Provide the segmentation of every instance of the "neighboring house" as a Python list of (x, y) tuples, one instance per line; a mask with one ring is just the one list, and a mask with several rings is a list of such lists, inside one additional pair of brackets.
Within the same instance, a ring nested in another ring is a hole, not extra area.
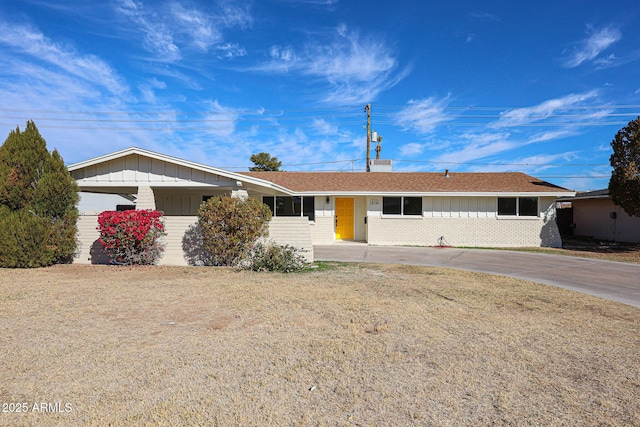
[[(555, 219), (556, 198), (574, 196), (573, 192), (522, 173), (325, 172), (256, 172), (236, 173), (136, 148), (121, 151), (70, 165), (68, 169), (83, 192), (137, 195), (136, 209), (160, 209), (165, 215), (167, 248), (161, 264), (185, 264), (198, 262), (197, 241), (197, 209), (209, 197), (226, 195), (259, 199), (269, 206), (274, 214), (269, 229), (271, 238), (280, 243), (286, 243), (302, 248), (309, 259), (313, 259), (313, 244), (330, 244), (344, 240), (359, 241), (374, 245), (410, 245), (435, 246), (442, 243), (455, 246), (500, 247), (539, 246), (561, 246), (561, 241)], [(76, 262), (95, 262), (97, 250), (97, 215), (81, 215), (78, 224), (81, 249)]]
[(561, 202), (570, 202), (573, 213), (573, 235), (613, 241), (640, 243), (640, 218), (630, 216), (620, 207), (614, 204), (607, 189), (589, 192), (579, 193), (574, 197), (557, 199)]

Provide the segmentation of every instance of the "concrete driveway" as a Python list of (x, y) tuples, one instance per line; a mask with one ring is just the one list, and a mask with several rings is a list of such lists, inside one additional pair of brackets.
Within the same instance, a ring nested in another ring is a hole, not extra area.
[(497, 274), (547, 284), (573, 290), (640, 307), (640, 265), (565, 256), (521, 252), (472, 249), (417, 247), (372, 246), (359, 243), (339, 243), (332, 245), (314, 245), (314, 256), (316, 261), (369, 262), (422, 265), (451, 268)]

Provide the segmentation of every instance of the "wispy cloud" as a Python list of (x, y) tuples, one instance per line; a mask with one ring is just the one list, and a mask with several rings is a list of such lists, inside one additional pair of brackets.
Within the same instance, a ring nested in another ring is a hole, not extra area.
[(183, 57), (185, 49), (193, 49), (203, 52), (208, 52), (213, 48), (223, 53), (220, 57), (231, 58), (245, 55), (246, 51), (236, 43), (225, 41), (223, 31), (233, 27), (247, 28), (254, 22), (248, 7), (226, 2), (222, 2), (216, 5), (218, 9), (212, 12), (208, 12), (193, 6), (187, 6), (177, 0), (151, 8), (146, 7), (142, 1), (130, 0), (118, 0), (116, 12), (135, 24), (137, 29), (144, 34), (143, 47), (159, 61), (170, 62), (180, 61)]
[(219, 30), (214, 28), (211, 17), (199, 10), (192, 8), (188, 9), (179, 3), (175, 2), (170, 5), (170, 10), (171, 14), (175, 20), (177, 27), (191, 38), (194, 45), (200, 50), (206, 52), (215, 43), (219, 42), (222, 36)]
[(223, 28), (239, 27), (243, 29), (250, 28), (254, 20), (249, 7), (250, 2), (241, 2), (235, 3), (224, 1), (218, 4), (221, 11), (213, 16), (213, 20), (215, 24)]
[[(594, 90), (579, 94), (571, 94), (563, 97), (551, 99), (530, 107), (512, 109), (501, 113), (499, 118), (483, 126), (482, 131), (465, 122), (472, 130), (456, 135), (455, 141), (450, 144), (447, 151), (435, 155), (434, 161), (455, 163), (470, 162), (499, 155), (510, 151), (523, 149), (528, 146), (535, 144), (547, 144), (551, 142), (578, 135), (584, 130), (580, 123), (587, 123), (591, 124), (606, 118), (612, 111), (606, 108), (596, 108), (590, 109), (586, 103), (598, 98), (598, 92)], [(469, 121), (461, 114), (451, 122), (451, 126), (458, 124), (458, 120)]]
[(399, 150), (400, 156), (407, 157), (411, 157), (420, 155), (424, 152), (428, 145), (423, 143), (412, 142), (412, 143), (403, 144)]
[(471, 161), (487, 157), (511, 150), (517, 147), (518, 143), (510, 138), (510, 133), (467, 133), (460, 136), (458, 146), (453, 150), (436, 156), (433, 160), (439, 163), (444, 163), (449, 162), (453, 164)]
[[(71, 75), (97, 86), (103, 87), (113, 94), (124, 95), (128, 90), (126, 83), (108, 63), (93, 55), (79, 53), (73, 47), (54, 42), (38, 30), (22, 25), (15, 25), (0, 21), (0, 45), (5, 45), (14, 53), (26, 57), (27, 61), (31, 61), (53, 65), (61, 72)], [(3, 66), (6, 72), (13, 68), (19, 76), (23, 74), (13, 63), (4, 61)]]
[(146, 82), (139, 85), (138, 88), (142, 95), (142, 99), (146, 102), (154, 105), (157, 101), (155, 90), (164, 90), (167, 86), (165, 82), (158, 80), (155, 76)]
[(204, 116), (207, 121), (208, 133), (218, 138), (225, 139), (229, 138), (236, 130), (236, 124), (242, 113), (242, 111), (232, 108), (223, 106), (216, 100), (207, 103), (207, 110), (211, 112)]
[(537, 173), (555, 167), (554, 163), (560, 162), (565, 163), (573, 160), (577, 157), (575, 152), (564, 152), (566, 153), (542, 154), (537, 154), (530, 156), (511, 159), (507, 161), (495, 161), (485, 165), (474, 165), (469, 167), (468, 170), (474, 172), (481, 172), (490, 171), (492, 172), (517, 171), (528, 173)]
[[(565, 113), (575, 107), (580, 106), (585, 102), (598, 96), (598, 91), (594, 90), (588, 92), (579, 94), (572, 94), (559, 98), (550, 99), (532, 107), (518, 108), (509, 110), (501, 114), (501, 118), (490, 126), (494, 128), (510, 127), (534, 124), (552, 118), (559, 113)], [(557, 118), (560, 122), (568, 120), (574, 121), (568, 114), (562, 114), (562, 116)], [(600, 111), (598, 114), (606, 115), (608, 111)]]
[(159, 59), (167, 61), (174, 61), (181, 58), (180, 50), (174, 42), (172, 33), (157, 15), (156, 13), (146, 10), (142, 2), (137, 2), (134, 0), (119, 0), (116, 11), (129, 19), (138, 26), (139, 30), (145, 34), (144, 43), (145, 49), (157, 56)]
[(589, 28), (590, 35), (579, 43), (569, 54), (564, 62), (564, 66), (568, 68), (573, 68), (579, 66), (585, 62), (593, 60), (604, 51), (623, 37), (620, 29), (610, 26), (596, 31)]
[(429, 133), (434, 131), (436, 127), (453, 119), (444, 111), (449, 102), (449, 97), (442, 99), (437, 99), (431, 98), (416, 100), (410, 100), (407, 107), (406, 107), (394, 115), (394, 119), (400, 127), (406, 130), (411, 130), (423, 134)]
[(231, 59), (238, 57), (242, 57), (247, 55), (246, 49), (238, 44), (232, 43), (227, 43), (216, 46), (215, 48), (218, 53), (218, 58)]
[(615, 66), (616, 63), (619, 62), (619, 58), (617, 58), (615, 54), (612, 53), (605, 57), (595, 59), (594, 62), (595, 66), (596, 64), (596, 68), (600, 69), (609, 68)]
[[(291, 67), (296, 67), (299, 60), (296, 56), (293, 47), (289, 46), (283, 46), (275, 45), (270, 47), (269, 51), (269, 55), (272, 60), (271, 64), (266, 64), (262, 70), (267, 72), (274, 71), (283, 70), (281, 69), (287, 70)], [(270, 68), (270, 66), (274, 66), (274, 68)]]
[(334, 124), (330, 123), (324, 119), (313, 119), (313, 126), (318, 134), (328, 136), (339, 135), (339, 127)]
[(474, 11), (469, 13), (469, 17), (470, 17), (475, 20), (484, 21), (491, 21), (500, 22), (501, 20), (499, 16), (495, 14), (490, 13), (481, 11)]
[(280, 2), (293, 5), (303, 5), (324, 6), (332, 6), (338, 3), (338, 0), (280, 0)]
[(335, 43), (327, 45), (316, 45), (309, 49), (310, 56), (306, 64), (309, 68), (307, 73), (326, 77), (330, 82), (335, 83), (348, 81), (353, 82), (362, 82), (374, 80), (378, 77), (387, 73), (395, 67), (397, 63), (389, 48), (381, 41), (372, 38), (362, 37), (356, 32), (349, 32), (345, 25), (337, 29), (338, 36)]
[(329, 84), (331, 88), (324, 97), (323, 102), (341, 105), (366, 102), (375, 99), (380, 93), (393, 87), (409, 73), (409, 67), (399, 70), (398, 62), (390, 47), (383, 41), (371, 36), (362, 36), (356, 31), (351, 31), (342, 24), (328, 38), (327, 42), (317, 42), (308, 44), (298, 51), (294, 47), (274, 45), (269, 50), (269, 60), (265, 63), (255, 66), (251, 70), (269, 73), (289, 73), (294, 72), (317, 78)]

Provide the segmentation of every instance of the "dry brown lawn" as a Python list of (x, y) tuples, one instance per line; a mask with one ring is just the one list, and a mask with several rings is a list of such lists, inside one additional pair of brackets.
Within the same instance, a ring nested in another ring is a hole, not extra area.
[[(0, 421), (0, 425), (367, 425), (640, 425), (640, 309), (557, 288), (491, 275), (426, 267), (383, 265), (334, 265), (330, 269), (290, 275), (233, 271), (229, 269), (164, 267), (132, 268), (68, 265), (36, 270), (0, 270)], [(25, 404), (27, 413), (15, 413), (16, 404)]]

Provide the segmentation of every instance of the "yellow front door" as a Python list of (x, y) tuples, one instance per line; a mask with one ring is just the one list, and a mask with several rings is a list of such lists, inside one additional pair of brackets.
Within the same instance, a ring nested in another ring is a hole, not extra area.
[(353, 240), (354, 236), (354, 198), (336, 198), (335, 222), (336, 226), (335, 227), (336, 239), (341, 240)]

